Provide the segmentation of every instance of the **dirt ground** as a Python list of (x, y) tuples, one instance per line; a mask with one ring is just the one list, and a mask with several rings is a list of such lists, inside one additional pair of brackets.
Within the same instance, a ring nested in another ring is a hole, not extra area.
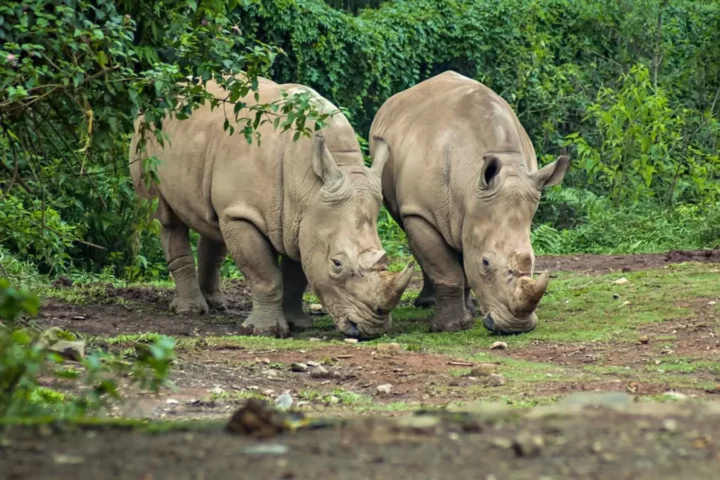
[[(123, 386), (122, 392), (127, 401), (108, 412), (111, 417), (175, 420), (199, 419), (224, 422), (250, 397), (261, 397), (272, 403), (285, 392), (291, 395), (294, 407), (309, 415), (340, 419), (370, 417), (364, 426), (296, 433), (269, 442), (279, 452), (260, 454), (252, 450), (258, 441), (213, 430), (147, 435), (134, 430), (109, 429), (60, 432), (25, 428), (15, 430), (5, 448), (0, 443), (0, 471), (8, 472), (4, 478), (121, 478), (151, 480), (163, 478), (225, 478), (236, 475), (237, 468), (249, 469), (256, 478), (386, 478), (415, 475), (425, 478), (464, 478), (482, 479), (523, 478), (711, 478), (720, 466), (720, 417), (694, 413), (694, 400), (720, 400), (720, 317), (714, 303), (706, 298), (687, 299), (682, 305), (694, 313), (688, 318), (652, 322), (638, 328), (639, 340), (558, 342), (531, 340), (506, 349), (492, 349), (488, 345), (453, 354), (403, 348), (396, 343), (345, 343), (329, 322), (298, 338), (279, 341), (240, 341), (233, 337), (250, 307), (248, 288), (236, 280), (225, 288), (231, 302), (229, 313), (182, 318), (166, 313), (173, 292), (154, 288), (116, 288), (110, 285), (95, 285), (83, 293), (91, 299), (74, 305), (54, 299), (47, 301), (36, 322), (43, 328), (58, 326), (78, 333), (89, 345), (120, 353), (131, 348), (140, 333), (172, 335), (178, 342), (177, 358), (170, 377), (177, 389), (153, 395)], [(415, 418), (412, 413), (424, 408), (463, 408), (480, 400), (498, 402), (515, 408), (551, 404), (569, 395), (601, 392), (622, 392), (635, 399), (681, 400), (675, 416), (647, 417), (607, 411), (568, 418), (502, 423), (485, 422), (470, 431), (443, 420), (441, 426), (402, 433), (376, 423), (380, 417)], [(538, 258), (537, 268), (591, 275), (659, 268), (682, 262), (720, 262), (720, 249), (707, 252), (671, 252), (667, 254), (620, 256), (585, 255)], [(529, 447), (531, 454), (513, 444), (517, 436), (542, 436), (542, 446)]]
[[(491, 360), (500, 375), (505, 374), (502, 359), (531, 361), (561, 368), (557, 373), (547, 373), (547, 380), (527, 382), (510, 380), (499, 386), (486, 376), (472, 375), (471, 369), (483, 363), (439, 354), (399, 349), (397, 345), (344, 344), (331, 325), (314, 333), (320, 338), (302, 338), (300, 344), (312, 348), (294, 347), (290, 339), (284, 348), (244, 347), (221, 338), (236, 334), (238, 326), (251, 306), (246, 285), (234, 281), (227, 290), (231, 313), (183, 318), (167, 313), (172, 291), (149, 288), (115, 288), (108, 284), (98, 291), (96, 304), (72, 305), (54, 300), (49, 301), (37, 319), (41, 327), (59, 326), (82, 334), (92, 344), (117, 352), (132, 346), (135, 336), (125, 342), (117, 336), (149, 332), (170, 335), (181, 341), (171, 378), (178, 390), (154, 396), (127, 390), (128, 401), (110, 415), (169, 419), (225, 417), (247, 397), (261, 395), (271, 400), (286, 392), (293, 396), (295, 407), (332, 415), (403, 415), (420, 406), (441, 406), (471, 402), (481, 398), (503, 399), (513, 404), (549, 400), (577, 391), (613, 390), (642, 395), (659, 395), (671, 390), (701, 398), (720, 398), (720, 371), (698, 368), (663, 381), (637, 373), (654, 360), (660, 371), (668, 354), (699, 360), (719, 361), (720, 335), (714, 334), (720, 324), (714, 308), (705, 302), (690, 306), (696, 313), (691, 320), (661, 322), (643, 327), (642, 332), (649, 340), (644, 343), (593, 342), (560, 344), (537, 341), (510, 350), (492, 350)], [(720, 250), (705, 252), (673, 252), (653, 255), (548, 257), (538, 258), (538, 268), (594, 274), (652, 268), (685, 261), (720, 262)], [(319, 364), (328, 371), (323, 376), (311, 373)], [(293, 371), (292, 363), (304, 363), (304, 371)], [(660, 348), (666, 338), (673, 338), (670, 348)], [(380, 392), (377, 387), (390, 384), (390, 392)], [(105, 345), (107, 339), (115, 337), (116, 343)], [(599, 371), (589, 375), (587, 366)]]
[(658, 404), (572, 407), (566, 405), (548, 410), (534, 409), (516, 417), (499, 411), (468, 415), (419, 415), (393, 420), (379, 418), (359, 420), (327, 428), (296, 432), (259, 440), (246, 435), (231, 434), (222, 430), (220, 425), (204, 429), (147, 434), (136, 430), (113, 428), (86, 428), (54, 429), (48, 426), (12, 430), (0, 452), (0, 470), (6, 480), (43, 479), (108, 478), (139, 480), (241, 478), (276, 479), (382, 479), (405, 478), (442, 479), (608, 479), (715, 479), (720, 468), (720, 408)]

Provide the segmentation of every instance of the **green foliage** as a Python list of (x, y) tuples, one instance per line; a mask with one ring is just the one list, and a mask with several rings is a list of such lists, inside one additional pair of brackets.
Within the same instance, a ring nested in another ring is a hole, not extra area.
[[(134, 362), (125, 361), (100, 350), (93, 351), (89, 356), (79, 355), (69, 367), (59, 350), (53, 347), (61, 341), (81, 343), (72, 333), (54, 329), (39, 333), (25, 324), (22, 317), (36, 314), (40, 306), (40, 300), (26, 288), (14, 288), (6, 278), (0, 278), (0, 417), (11, 418), (31, 415), (82, 416), (96, 411), (111, 401), (120, 399), (117, 377), (128, 377), (141, 388), (157, 391), (166, 384), (170, 363), (173, 358), (174, 340), (167, 337), (158, 337), (152, 344), (142, 345)], [(53, 388), (43, 385), (50, 377), (54, 383)], [(68, 392), (57, 390), (61, 387)]]
[[(237, 99), (257, 91), (257, 76), (263, 74), (281, 51), (249, 37), (227, 18), (227, 12), (241, 2), (199, 1), (194, 0), (149, 2), (90, 0), (57, 1), (35, 0), (28, 2), (4, 2), (0, 8), (0, 180), (3, 184), (2, 210), (15, 212), (8, 218), (0, 219), (1, 224), (19, 221), (21, 228), (14, 231), (10, 250), (39, 260), (44, 270), (64, 270), (72, 257), (76, 265), (95, 268), (114, 263), (118, 274), (133, 278), (152, 269), (161, 257), (148, 217), (149, 208), (136, 200), (128, 173), (128, 141), (137, 114), (144, 115), (138, 127), (144, 139), (139, 146), (141, 153), (148, 133), (163, 143), (162, 120), (168, 115), (186, 119), (198, 106), (208, 103), (214, 108), (231, 102), (235, 109), (227, 109), (225, 127), (229, 134), (242, 133), (249, 142), (260, 140), (257, 128), (268, 121), (284, 131), (296, 130), (295, 138), (322, 127), (330, 113), (319, 111), (306, 93), (248, 107)], [(202, 87), (211, 79), (226, 87), (228, 96), (216, 99)], [(137, 257), (139, 246), (151, 244), (151, 259)], [(147, 169), (148, 178), (153, 181), (153, 169)], [(48, 251), (58, 255), (49, 260)], [(153, 159), (143, 161), (150, 168)]]

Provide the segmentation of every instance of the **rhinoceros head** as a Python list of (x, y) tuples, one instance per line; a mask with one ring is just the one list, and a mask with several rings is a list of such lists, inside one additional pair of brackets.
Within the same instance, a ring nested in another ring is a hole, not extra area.
[(562, 156), (552, 163), (530, 174), (519, 154), (489, 154), (484, 156), (484, 163), (470, 197), (470, 204), (467, 209), (469, 216), (463, 224), (463, 261), (468, 280), (479, 301), (485, 327), (491, 331), (501, 333), (519, 333), (533, 330), (537, 322), (535, 310), (547, 288), (549, 274), (546, 270), (537, 279), (533, 279), (535, 258), (531, 243), (531, 224), (544, 188), (561, 183), (569, 165), (569, 157)]
[(377, 219), (382, 199), (380, 179), (386, 156), (370, 168), (363, 166), (338, 166), (321, 135), (316, 135), (312, 162), (314, 171), (323, 183), (315, 197), (311, 199), (300, 229), (300, 244), (302, 264), (311, 288), (327, 309), (339, 330), (348, 337), (371, 338), (384, 334), (389, 328), (391, 323), (391, 311), (398, 303), (412, 276), (413, 264), (397, 274), (388, 271), (388, 260), (377, 232)]

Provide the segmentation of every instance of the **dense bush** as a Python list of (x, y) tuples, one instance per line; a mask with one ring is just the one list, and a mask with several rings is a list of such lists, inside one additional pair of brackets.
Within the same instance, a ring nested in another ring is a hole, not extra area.
[[(380, 2), (323, 2), (319, 0), (187, 1), (181, 2), (77, 1), (72, 14), (66, 12), (59, 29), (47, 15), (62, 2), (38, 1), (0, 7), (0, 31), (5, 42), (0, 58), (1, 105), (11, 103), (31, 114), (14, 117), (3, 110), (2, 172), (5, 194), (0, 201), (0, 211), (11, 206), (13, 213), (0, 218), (0, 238), (11, 251), (52, 266), (48, 258), (72, 258), (75, 265), (97, 269), (114, 264), (117, 273), (132, 278), (163, 271), (162, 256), (144, 208), (134, 202), (126, 167), (128, 121), (140, 107), (158, 113), (183, 107), (173, 103), (174, 81), (187, 74), (205, 78), (240, 65), (278, 80), (306, 83), (349, 111), (360, 136), (366, 136), (375, 112), (388, 97), (448, 68), (484, 82), (509, 101), (530, 134), (543, 163), (564, 151), (572, 155), (572, 167), (563, 185), (548, 191), (536, 219), (535, 241), (544, 252), (645, 250), (716, 245), (715, 214), (719, 200), (720, 74), (720, 3), (700, 0), (586, 0), (578, 2), (559, 0), (397, 0), (377, 6)], [(402, 253), (403, 236), (386, 216), (381, 218), (381, 232), (395, 253)], [(44, 59), (63, 60), (70, 52), (75, 60), (54, 65)], [(22, 226), (9, 236), (3, 227), (13, 224)]]

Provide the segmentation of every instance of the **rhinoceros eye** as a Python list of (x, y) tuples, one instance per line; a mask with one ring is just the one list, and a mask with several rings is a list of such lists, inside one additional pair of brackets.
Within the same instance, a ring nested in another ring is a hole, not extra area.
[(332, 259), (333, 265), (336, 267), (341, 267), (341, 263), (340, 261), (336, 259)]
[(488, 258), (487, 257), (483, 257), (482, 262), (483, 266), (487, 268), (488, 267), (490, 266), (490, 262)]

